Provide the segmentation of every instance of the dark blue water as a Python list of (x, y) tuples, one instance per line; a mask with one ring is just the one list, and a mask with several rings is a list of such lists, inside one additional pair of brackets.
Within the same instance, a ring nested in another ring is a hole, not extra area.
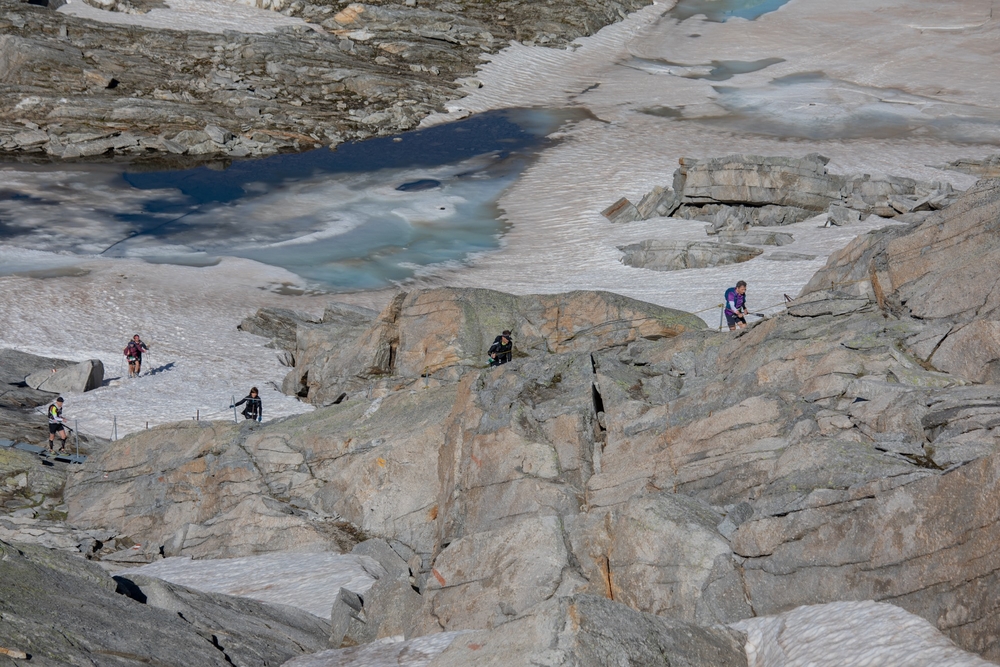
[(105, 171), (97, 185), (113, 191), (106, 195), (88, 195), (87, 179), (96, 180), (81, 167), (79, 184), (69, 189), (63, 179), (38, 179), (35, 186), (0, 190), (0, 242), (32, 249), (143, 258), (153, 262), (198, 265), (212, 264), (221, 256), (243, 257), (288, 269), (321, 288), (339, 290), (378, 288), (416, 276), (432, 267), (462, 264), (473, 254), (498, 248), (505, 226), (495, 201), (548, 142), (546, 135), (582, 115), (577, 112), (506, 110), (482, 114), (457, 122), (398, 135), (300, 153), (237, 161), (223, 169), (205, 167), (167, 171), (128, 170), (117, 179)]

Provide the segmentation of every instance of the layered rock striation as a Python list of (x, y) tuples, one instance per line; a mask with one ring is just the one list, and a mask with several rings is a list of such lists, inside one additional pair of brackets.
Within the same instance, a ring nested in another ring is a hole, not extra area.
[[(929, 622), (963, 648), (997, 660), (1000, 621), (993, 600), (1000, 560), (993, 545), (1000, 536), (998, 426), (1000, 391), (992, 374), (998, 353), (989, 345), (996, 283), (981, 276), (994, 261), (999, 182), (983, 182), (952, 206), (914, 224), (861, 237), (831, 260), (786, 311), (734, 335), (708, 331), (691, 316), (601, 293), (517, 297), (478, 290), (430, 290), (402, 294), (379, 315), (332, 310), (323, 322), (297, 324), (293, 389), (308, 372), (306, 398), (321, 406), (315, 412), (261, 425), (180, 424), (130, 436), (91, 461), (66, 484), (70, 522), (125, 531), (169, 554), (206, 556), (254, 553), (302, 545), (347, 550), (321, 528), (339, 522), (355, 527), (354, 538), (381, 537), (392, 553), (385, 570), (397, 572), (367, 597), (341, 594), (335, 645), (462, 631), (432, 664), (472, 664), (501, 659), (497, 645), (534, 660), (546, 650), (551, 664), (602, 664), (618, 656), (670, 655), (671, 664), (744, 664), (730, 649), (743, 638), (714, 627), (824, 602), (873, 600), (891, 603)], [(516, 352), (512, 363), (488, 369), (482, 352), (500, 328), (512, 329)]]
[[(445, 2), (436, 9), (386, 3), (350, 4), (318, 2), (266, 3), (310, 23), (282, 26), (264, 33), (182, 31), (98, 22), (69, 15), (35, 3), (0, 1), (0, 153), (36, 160), (122, 157), (168, 159), (179, 163), (220, 157), (258, 156), (390, 134), (410, 129), (466, 86), (480, 85), (471, 78), (483, 55), (496, 52), (514, 40), (558, 46), (593, 32), (647, 3), (642, 0), (595, 0), (587, 3)], [(137, 11), (131, 2), (109, 3), (108, 10)]]

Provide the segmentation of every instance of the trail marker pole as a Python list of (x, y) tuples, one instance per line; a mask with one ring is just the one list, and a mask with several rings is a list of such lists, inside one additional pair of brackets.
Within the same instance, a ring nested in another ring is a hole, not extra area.
[(200, 421), (200, 409), (197, 409), (196, 412), (196, 421)]
[(79, 456), (79, 429), (78, 418), (75, 421), (74, 435), (75, 443), (76, 455)]

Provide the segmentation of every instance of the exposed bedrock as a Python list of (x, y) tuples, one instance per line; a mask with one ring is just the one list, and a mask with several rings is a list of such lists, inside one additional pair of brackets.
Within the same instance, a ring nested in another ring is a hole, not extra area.
[(829, 224), (846, 225), (873, 214), (888, 218), (940, 210), (950, 205), (957, 195), (948, 183), (921, 183), (911, 179), (883, 175), (861, 174), (845, 176), (827, 173), (825, 156), (812, 154), (799, 158), (735, 154), (718, 158), (697, 159), (683, 158), (673, 176), (672, 188), (656, 186), (636, 206), (624, 197), (601, 213), (612, 222), (623, 223), (660, 216), (702, 220), (709, 223), (707, 230), (709, 234), (737, 232), (753, 227), (766, 227), (790, 224), (824, 213)]
[(730, 243), (700, 242), (676, 242), (653, 240), (647, 240), (639, 243), (618, 247), (624, 254), (620, 261), (627, 266), (662, 271), (669, 271), (696, 268), (704, 268), (746, 262), (764, 252), (758, 248)]
[[(686, 325), (686, 316), (599, 293), (522, 297), (472, 290), (433, 290), (403, 294), (375, 319), (301, 324), (310, 330), (354, 331), (328, 359), (310, 396), (329, 383), (347, 397), (314, 412), (262, 425), (183, 424), (131, 435), (92, 459), (66, 483), (70, 521), (80, 526), (107, 526), (172, 554), (206, 556), (254, 553), (290, 547), (348, 549), (352, 540), (335, 541), (331, 527), (353, 525), (352, 536), (382, 537), (407, 567), (366, 600), (343, 600), (340, 641), (370, 641), (355, 621), (372, 616), (409, 639), (443, 631), (473, 630), (490, 642), (473, 642), (492, 651), (499, 636), (540, 645), (528, 632), (594, 595), (643, 613), (704, 628), (812, 604), (840, 600), (884, 600), (922, 617), (967, 650), (1000, 659), (1000, 619), (992, 593), (998, 585), (1000, 386), (993, 383), (989, 345), (939, 343), (993, 317), (994, 281), (974, 278), (994, 265), (1000, 183), (984, 183), (926, 222), (869, 235), (836, 256), (786, 312), (732, 336)], [(484, 369), (483, 348), (502, 327), (514, 330), (515, 359), (496, 369)], [(456, 643), (436, 660), (472, 647)], [(391, 609), (410, 609), (408, 620), (391, 616)], [(643, 616), (653, 637), (660, 620)], [(330, 343), (316, 342), (323, 355), (331, 355)], [(345, 390), (363, 381), (370, 390)]]
[(95, 564), (76, 557), (40, 547), (0, 543), (0, 644), (8, 658), (28, 658), (29, 664), (202, 665), (235, 665), (258, 666), (279, 664), (295, 656), (320, 650), (325, 646), (329, 623), (292, 607), (279, 606), (218, 594), (202, 593), (146, 577), (117, 581)]
[[(38, 160), (122, 157), (168, 159), (179, 163), (222, 157), (256, 156), (395, 133), (415, 127), (421, 119), (477, 82), (471, 79), (483, 53), (496, 53), (512, 40), (559, 46), (596, 31), (646, 4), (645, 0), (597, 0), (593, 2), (497, 3), (476, 0), (442, 3), (434, 10), (387, 3), (350, 4), (270, 1), (262, 4), (301, 17), (313, 25), (283, 26), (271, 33), (206, 32), (162, 30), (84, 20), (34, 3), (0, 0), (0, 152)], [(93, 0), (92, 4), (111, 11), (142, 12), (144, 2)]]
[(673, 336), (687, 330), (704, 328), (704, 323), (696, 316), (606, 292), (572, 292), (563, 294), (515, 296), (491, 290), (442, 288), (399, 294), (373, 321), (364, 309), (329, 309), (321, 326), (299, 326), (295, 355), (296, 366), (283, 381), (284, 393), (300, 396), (317, 405), (331, 404), (363, 391), (369, 398), (390, 388), (398, 388), (401, 382), (422, 378), (454, 381), (464, 370), (486, 366), (487, 351), (495, 336), (504, 330), (512, 331), (517, 356), (534, 356), (573, 351), (583, 351), (624, 344), (642, 338)]

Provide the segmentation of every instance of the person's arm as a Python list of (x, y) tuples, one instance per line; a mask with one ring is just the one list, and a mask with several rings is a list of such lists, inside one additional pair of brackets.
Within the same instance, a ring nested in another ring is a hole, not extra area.
[(248, 396), (233, 404), (231, 407), (237, 407), (243, 404), (249, 399), (250, 399), (249, 394)]

